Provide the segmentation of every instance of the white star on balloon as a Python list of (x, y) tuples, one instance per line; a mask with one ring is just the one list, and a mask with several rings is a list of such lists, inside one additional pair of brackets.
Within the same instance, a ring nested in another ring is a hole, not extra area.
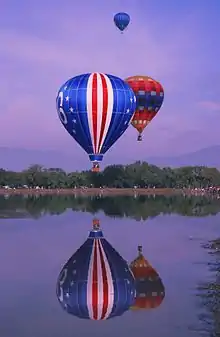
[(74, 111), (72, 107), (70, 107), (70, 112), (73, 112)]
[(68, 96), (65, 98), (67, 102), (68, 100), (69, 102), (69, 96)]

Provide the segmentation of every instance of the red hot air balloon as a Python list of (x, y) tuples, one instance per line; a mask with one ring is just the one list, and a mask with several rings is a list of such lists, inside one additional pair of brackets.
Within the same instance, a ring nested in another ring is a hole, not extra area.
[(129, 77), (125, 80), (133, 90), (136, 96), (136, 110), (131, 123), (135, 129), (139, 132), (138, 141), (142, 141), (142, 133), (145, 128), (157, 114), (161, 107), (164, 99), (164, 91), (162, 85), (157, 81), (148, 76), (144, 76), (140, 75), (141, 76), (135, 76)]
[(133, 273), (135, 279), (136, 293), (135, 302), (133, 306), (131, 306), (131, 310), (146, 309), (151, 309), (156, 308), (160, 306), (165, 296), (165, 289), (161, 279), (156, 271), (145, 258), (142, 253), (142, 246), (138, 247), (139, 254), (137, 258), (130, 263), (130, 268)]

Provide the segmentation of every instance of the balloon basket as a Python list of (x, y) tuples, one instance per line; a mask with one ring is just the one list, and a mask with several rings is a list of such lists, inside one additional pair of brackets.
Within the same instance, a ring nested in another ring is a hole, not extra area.
[(99, 230), (100, 228), (100, 223), (99, 219), (95, 218), (93, 220), (93, 230)]
[(141, 256), (143, 251), (143, 247), (140, 245), (139, 244), (138, 249), (139, 256)]
[(142, 141), (142, 136), (140, 134), (137, 139), (137, 141)]
[(100, 169), (99, 164), (93, 164), (92, 171), (92, 172), (96, 172), (96, 173), (100, 172)]

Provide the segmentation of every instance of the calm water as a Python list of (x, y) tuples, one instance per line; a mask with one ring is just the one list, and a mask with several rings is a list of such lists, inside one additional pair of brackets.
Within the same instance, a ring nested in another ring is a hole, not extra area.
[[(203, 310), (198, 295), (198, 285), (209, 280), (211, 276), (208, 266), (211, 257), (202, 246), (209, 240), (219, 238), (220, 201), (201, 198), (186, 199), (182, 198), (146, 197), (135, 198), (127, 197), (110, 198), (94, 197), (92, 199), (72, 197), (61, 198), (55, 197), (26, 198), (5, 196), (0, 198), (0, 278), (1, 290), (0, 313), (0, 337), (59, 337), (124, 336), (128, 337), (144, 333), (152, 337), (180, 337), (201, 336), (203, 327), (200, 317)], [(154, 309), (130, 311), (125, 312), (123, 316), (105, 321), (96, 321), (82, 320), (68, 314), (62, 309), (56, 297), (56, 282), (63, 265), (85, 240), (91, 227), (94, 215), (99, 217), (105, 237), (129, 263), (137, 256), (137, 246), (142, 244), (144, 255), (160, 275), (165, 287), (166, 295), (161, 305)]]

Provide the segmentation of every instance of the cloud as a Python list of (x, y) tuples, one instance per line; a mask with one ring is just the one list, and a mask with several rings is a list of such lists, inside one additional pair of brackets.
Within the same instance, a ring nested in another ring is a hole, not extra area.
[(200, 107), (206, 110), (211, 111), (220, 111), (220, 102), (212, 101), (201, 101), (197, 103), (199, 107)]

